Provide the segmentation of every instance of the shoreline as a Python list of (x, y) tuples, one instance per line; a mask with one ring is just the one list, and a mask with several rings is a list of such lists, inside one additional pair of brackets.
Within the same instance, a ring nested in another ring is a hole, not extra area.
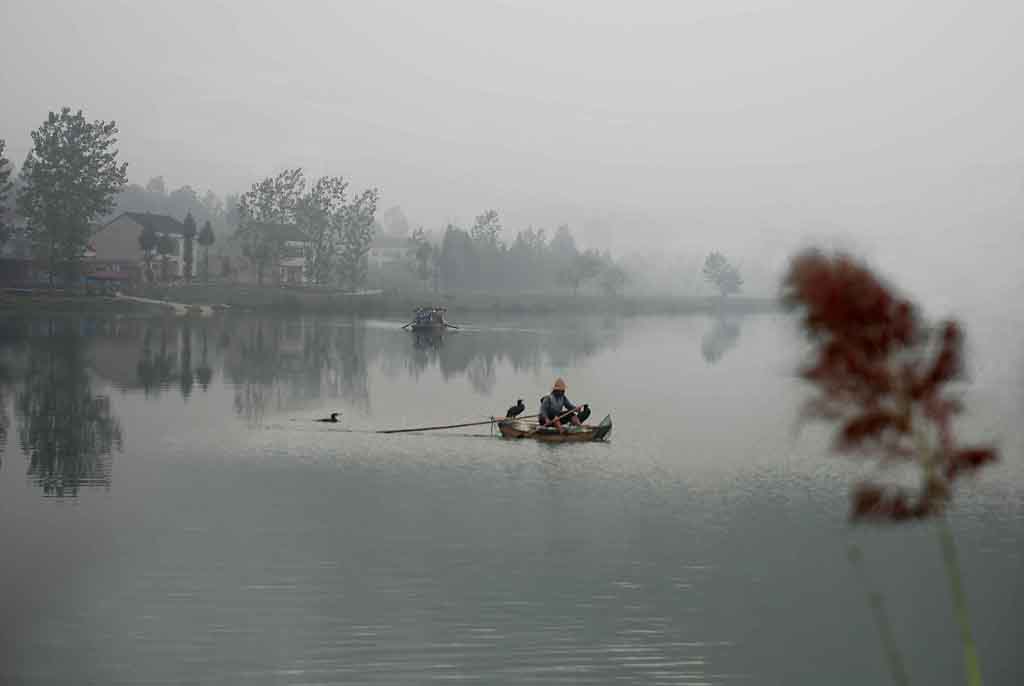
[(45, 291), (0, 291), (0, 311), (34, 311), (60, 313), (119, 313), (124, 314), (173, 313), (176, 305), (226, 306), (233, 312), (311, 314), (353, 314), (370, 317), (387, 316), (409, 316), (416, 307), (426, 305), (446, 307), (454, 320), (467, 313), (538, 315), (576, 314), (611, 314), (619, 316), (717, 314), (749, 315), (780, 311), (779, 302), (773, 298), (698, 296), (627, 296), (611, 297), (588, 294), (541, 294), (449, 293), (419, 295), (410, 293), (346, 294), (308, 289), (284, 289), (272, 287), (212, 286), (186, 286), (164, 289), (147, 289), (137, 295), (149, 302), (126, 298)]

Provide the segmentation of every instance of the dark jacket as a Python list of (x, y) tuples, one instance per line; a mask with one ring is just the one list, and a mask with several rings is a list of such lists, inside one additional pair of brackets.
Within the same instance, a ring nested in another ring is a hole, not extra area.
[(540, 415), (549, 420), (556, 418), (568, 411), (576, 409), (576, 406), (564, 395), (560, 398), (550, 394), (545, 396), (541, 400)]

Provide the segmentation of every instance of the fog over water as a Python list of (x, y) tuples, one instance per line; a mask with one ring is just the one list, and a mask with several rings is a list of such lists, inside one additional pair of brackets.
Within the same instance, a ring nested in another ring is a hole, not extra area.
[[(236, 315), (202, 320), (113, 317), (13, 317), (0, 325), (0, 590), (0, 682), (39, 685), (77, 683), (397, 684), (439, 682), (612, 684), (889, 683), (862, 581), (847, 560), (847, 544), (862, 546), (868, 583), (882, 595), (914, 684), (960, 684), (960, 654), (940, 553), (931, 523), (891, 527), (851, 527), (847, 518), (850, 484), (866, 465), (828, 454), (828, 432), (813, 426), (794, 437), (792, 424), (807, 391), (790, 370), (800, 354), (791, 320), (782, 316), (645, 318), (479, 318), (441, 339), (424, 340), (398, 329), (396, 320)], [(951, 518), (960, 550), (986, 684), (1018, 685), (1024, 673), (1019, 654), (1024, 496), (1021, 417), (1022, 336), (1019, 328), (974, 324), (974, 383), (967, 389), (963, 436), (998, 440), (1004, 459), (975, 478), (959, 482)], [(566, 375), (572, 398), (615, 416), (613, 439), (605, 444), (550, 445), (493, 438), (485, 425), (444, 432), (380, 435), (372, 430), (485, 417), (523, 396), (531, 408), (554, 374)], [(50, 402), (65, 410), (52, 442), (44, 431)], [(340, 409), (340, 426), (310, 421)]]
[(745, 264), (750, 292), (766, 293), (793, 248), (811, 242), (850, 248), (869, 257), (939, 307), (1013, 307), (1023, 288), (1013, 257), (1023, 249), (1024, 175), (1022, 120), (1024, 7), (1018, 2), (637, 2), (304, 2), (269, 6), (238, 2), (64, 3), (15, 0), (5, 3), (0, 58), (12, 66), (1, 73), (2, 128), (15, 164), (24, 159), (31, 131), (49, 110), (70, 103), (94, 118), (117, 119), (132, 182), (163, 174), (169, 182), (236, 193), (276, 169), (301, 164), (312, 174), (342, 173), (381, 188), (383, 205), (401, 204), (413, 223), (435, 228), (498, 207), (509, 230), (568, 222), (584, 245), (657, 255), (725, 250)]
[[(0, 311), (0, 684), (398, 684), (440, 682), (708, 685), (887, 683), (886, 620), (914, 684), (961, 684), (966, 662), (949, 585), (958, 558), (986, 685), (1024, 684), (1020, 645), (1024, 593), (1024, 126), (1024, 2), (880, 1), (331, 0), (253, 1), (2, 0), (0, 17), (0, 155), (20, 171), (37, 132), (90, 129), (41, 122), (64, 106), (117, 126), (118, 161), (86, 178), (94, 193), (68, 193), (64, 174), (79, 153), (97, 160), (105, 145), (48, 145), (24, 175), (0, 173)], [(916, 454), (921, 470), (834, 455), (833, 426), (800, 424), (812, 390), (797, 371), (813, 347), (775, 298), (791, 256), (810, 246), (851, 252), (907, 293), (927, 321), (958, 320), (920, 346), (875, 360), (888, 342), (913, 340), (897, 301), (853, 268), (834, 281), (805, 259), (803, 303), (859, 316), (823, 318), (847, 337), (821, 349), (820, 391), (864, 400), (839, 435), (906, 438), (889, 457)], [(568, 380), (568, 396), (615, 420), (610, 441), (567, 442), (602, 435), (610, 425), (531, 430), (530, 440), (505, 440), (494, 418), (521, 397), (531, 421), (558, 376)], [(910, 510), (862, 480), (927, 488), (918, 515), (953, 493), (945, 518), (883, 526), (851, 525), (851, 493), (896, 519)], [(949, 430), (944, 400), (928, 392), (946, 383), (965, 409)], [(964, 331), (964, 375), (958, 373), (958, 331)], [(455, 424), (455, 431), (385, 431)]]

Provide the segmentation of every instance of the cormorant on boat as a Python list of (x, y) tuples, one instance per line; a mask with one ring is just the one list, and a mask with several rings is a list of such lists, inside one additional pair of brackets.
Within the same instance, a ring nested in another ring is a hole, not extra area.
[(522, 399), (518, 399), (517, 404), (508, 408), (506, 418), (514, 418), (521, 414), (525, 409), (525, 405)]
[(336, 423), (340, 420), (338, 418), (340, 413), (336, 412), (332, 412), (329, 418), (323, 418), (315, 420), (318, 422), (332, 423)]

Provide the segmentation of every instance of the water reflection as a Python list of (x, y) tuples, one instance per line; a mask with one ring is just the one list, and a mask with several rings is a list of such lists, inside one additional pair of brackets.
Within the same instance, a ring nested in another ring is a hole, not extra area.
[[(47, 494), (60, 497), (76, 495), (82, 486), (110, 486), (109, 454), (123, 447), (123, 433), (120, 423), (111, 410), (109, 396), (96, 392), (90, 372), (87, 338), (95, 329), (95, 323), (88, 320), (55, 320), (35, 321), (28, 331), (14, 329), (15, 336), (4, 336), (5, 371), (0, 383), (3, 388), (2, 399), (13, 389), (15, 398), (14, 407), (18, 425), (19, 446), (29, 462), (27, 472), (31, 480)], [(24, 345), (27, 336), (31, 336), (31, 345)], [(23, 352), (19, 355), (17, 349), (23, 345)]]
[(568, 366), (621, 341), (624, 326), (618, 319), (530, 320), (531, 328), (497, 322), (439, 336), (408, 333), (388, 323), (349, 318), (227, 316), (203, 319), (107, 317), (31, 318), (7, 321), (0, 328), (0, 449), (9, 441), (14, 422), (31, 479), (48, 495), (74, 495), (85, 484), (110, 486), (109, 455), (123, 446), (123, 429), (103, 388), (151, 396), (174, 393), (187, 402), (198, 392), (207, 393), (218, 375), (229, 390), (233, 413), (248, 422), (262, 423), (270, 413), (295, 413), (336, 403), (369, 414), (371, 407), (371, 376), (375, 370), (397, 383), (433, 372), (444, 382), (465, 379), (474, 393), (489, 397), (496, 388), (501, 367), (510, 367), (514, 373), (532, 372), (546, 366)]
[(735, 347), (738, 342), (741, 332), (739, 320), (721, 312), (714, 321), (711, 327), (703, 337), (701, 343), (701, 350), (703, 358), (708, 364), (715, 364), (721, 360), (728, 351)]
[(234, 406), (237, 414), (251, 421), (260, 422), (268, 410), (279, 411), (298, 409), (319, 404), (325, 399), (344, 398), (349, 404), (368, 410), (369, 406), (366, 335), (365, 323), (358, 321), (337, 322), (319, 319), (304, 320), (292, 319), (253, 318), (233, 321), (230, 340), (223, 353), (224, 378), (234, 387)]
[(2, 468), (4, 451), (6, 447), (7, 439), (10, 423), (8, 404), (9, 389), (13, 388), (15, 378), (13, 364), (10, 358), (15, 354), (0, 343), (0, 468)]
[(352, 318), (228, 316), (209, 319), (168, 318), (123, 320), (101, 326), (94, 360), (97, 373), (123, 391), (140, 390), (151, 396), (175, 390), (186, 402), (198, 387), (206, 392), (219, 369), (232, 391), (234, 413), (248, 421), (260, 423), (269, 412), (294, 412), (321, 406), (328, 400), (342, 400), (349, 406), (368, 413), (371, 407), (369, 372), (375, 368), (392, 380), (403, 374), (414, 381), (430, 370), (436, 370), (445, 383), (465, 377), (475, 393), (488, 397), (495, 389), (499, 366), (506, 363), (517, 373), (534, 371), (546, 365), (567, 366), (620, 342), (625, 326), (617, 319), (544, 322), (545, 326), (530, 328), (493, 324), (440, 335), (405, 332), (389, 324)]

